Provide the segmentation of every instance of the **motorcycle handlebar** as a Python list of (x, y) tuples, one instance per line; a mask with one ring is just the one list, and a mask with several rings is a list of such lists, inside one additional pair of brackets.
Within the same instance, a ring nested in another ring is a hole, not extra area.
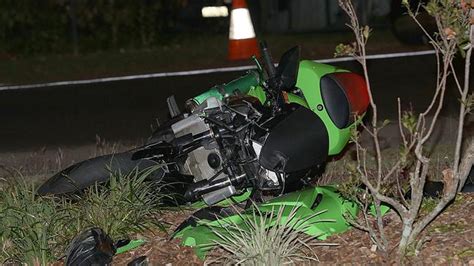
[(269, 79), (271, 79), (275, 77), (276, 75), (276, 69), (272, 61), (272, 58), (270, 52), (267, 47), (267, 45), (265, 41), (262, 41), (260, 44), (262, 55), (266, 68)]

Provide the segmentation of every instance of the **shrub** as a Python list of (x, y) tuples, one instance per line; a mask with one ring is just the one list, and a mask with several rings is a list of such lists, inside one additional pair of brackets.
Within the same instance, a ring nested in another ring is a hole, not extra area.
[[(234, 222), (222, 227), (224, 231), (213, 229), (213, 231), (220, 239), (216, 241), (217, 246), (230, 253), (230, 256), (225, 255), (217, 259), (232, 264), (257, 265), (282, 265), (282, 264), (306, 261), (318, 261), (317, 257), (311, 250), (310, 246), (315, 244), (316, 237), (307, 235), (301, 233), (309, 226), (305, 223), (310, 218), (300, 219), (297, 213), (298, 207), (293, 208), (287, 217), (283, 216), (284, 208), (282, 207), (277, 210), (273, 209), (270, 213), (262, 213), (256, 206), (254, 210), (249, 216), (240, 214), (244, 222), (240, 225)], [(321, 213), (321, 212), (309, 217), (313, 218)]]
[(97, 185), (90, 189), (80, 196), (76, 196), (72, 198), (40, 197), (35, 195), (35, 185), (20, 177), (7, 182), (0, 183), (0, 247), (0, 263), (25, 263), (29, 265), (43, 265), (55, 261), (63, 255), (71, 239), (80, 232), (90, 227), (100, 227), (115, 240), (132, 236), (132, 234), (145, 232), (163, 228), (157, 217), (160, 210), (160, 202), (164, 195), (160, 191), (161, 185), (144, 180), (155, 169), (148, 169), (144, 171), (133, 171), (127, 175), (116, 173), (111, 173), (111, 182), (107, 185)]
[(105, 185), (97, 185), (89, 189), (81, 196), (78, 202), (82, 213), (80, 228), (98, 227), (103, 229), (113, 239), (117, 239), (130, 236), (132, 234), (146, 231), (150, 231), (154, 228), (163, 228), (157, 217), (159, 213), (162, 199), (167, 196), (163, 195), (160, 184), (145, 181), (154, 169), (150, 168), (142, 172), (138, 171), (133, 171), (127, 175), (123, 175), (119, 173), (112, 173), (109, 184)]
[(8, 262), (17, 263), (37, 264), (39, 263), (43, 265), (57, 258), (65, 247), (65, 241), (75, 233), (68, 225), (76, 220), (78, 212), (74, 206), (65, 201), (48, 197), (35, 197), (35, 186), (22, 179), (18, 179), (5, 183), (0, 189), (0, 237), (0, 263)]

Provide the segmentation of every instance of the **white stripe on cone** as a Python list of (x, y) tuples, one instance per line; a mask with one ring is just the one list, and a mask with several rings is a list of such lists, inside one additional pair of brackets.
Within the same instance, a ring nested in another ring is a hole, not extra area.
[(247, 8), (239, 8), (231, 10), (231, 17), (229, 33), (229, 40), (237, 40), (254, 38), (256, 37), (251, 19), (249, 11)]

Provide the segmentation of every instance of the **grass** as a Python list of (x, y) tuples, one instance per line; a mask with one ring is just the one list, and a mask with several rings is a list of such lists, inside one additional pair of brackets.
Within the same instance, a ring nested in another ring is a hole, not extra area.
[(154, 171), (154, 166), (144, 172), (133, 171), (126, 175), (121, 175), (114, 172), (111, 176), (110, 181), (107, 187), (97, 185), (87, 190), (84, 195), (79, 198), (78, 202), (78, 206), (82, 211), (81, 228), (100, 227), (113, 239), (126, 238), (132, 234), (148, 231), (158, 228), (164, 229), (157, 218), (160, 211), (160, 203), (164, 196), (161, 191), (161, 185), (144, 180)]
[(472, 247), (467, 247), (469, 248), (465, 248), (459, 251), (456, 255), (461, 258), (470, 258), (474, 257), (474, 248)]
[(36, 186), (20, 176), (0, 183), (0, 237), (0, 264), (7, 263), (21, 264), (25, 263), (29, 265), (36, 264), (44, 265), (55, 261), (63, 255), (69, 242), (75, 235), (84, 230), (93, 227), (100, 227), (115, 240), (130, 237), (134, 234), (164, 229), (158, 218), (160, 210), (160, 200), (164, 195), (160, 193), (160, 185), (146, 182), (145, 179), (152, 169), (142, 172), (135, 171), (128, 175), (112, 174), (109, 186), (96, 186), (88, 190), (77, 199), (35, 196)]
[(67, 202), (58, 200), (48, 197), (35, 197), (35, 186), (22, 179), (18, 179), (4, 184), (0, 190), (0, 223), (2, 226), (0, 229), (0, 245), (2, 249), (0, 252), (0, 262), (25, 263), (30, 265), (39, 263), (43, 265), (52, 261), (60, 255), (60, 251), (64, 249), (66, 244), (64, 240), (74, 235), (74, 231), (69, 225), (75, 221), (78, 213), (76, 208)]
[(420, 209), (421, 214), (427, 214), (434, 210), (437, 205), (439, 202), (439, 198), (429, 197), (424, 197)]
[[(233, 222), (226, 226), (220, 226), (224, 228), (224, 232), (214, 229), (213, 231), (220, 239), (216, 241), (216, 245), (227, 252), (216, 260), (226, 264), (253, 265), (279, 265), (291, 263), (313, 262), (314, 263), (318, 261), (317, 257), (310, 248), (316, 243), (316, 237), (302, 234), (308, 224), (304, 224), (308, 219), (316, 217), (320, 212), (305, 219), (300, 219), (297, 215), (298, 207), (293, 208), (286, 218), (283, 214), (284, 208), (274, 209), (269, 213), (262, 213), (256, 206), (253, 212), (248, 216), (241, 216), (244, 222), (243, 224), (239, 225)], [(322, 243), (322, 245), (331, 245)]]
[[(341, 157), (328, 162), (325, 171), (317, 181), (317, 185), (338, 184), (343, 184), (346, 182), (351, 182), (353, 177), (357, 175), (356, 162), (357, 164), (355, 146), (350, 146), (345, 153)], [(446, 139), (441, 142), (430, 146), (428, 154), (431, 159), (431, 166), (428, 172), (428, 179), (431, 181), (442, 181), (442, 171), (445, 169), (450, 167), (449, 163), (453, 156), (452, 145), (450, 139)], [(382, 162), (382, 170), (388, 172), (398, 159), (400, 156), (400, 150), (394, 143), (393, 145), (382, 150), (383, 161)], [(369, 152), (367, 160), (367, 166), (369, 170), (375, 171), (376, 167), (375, 155)], [(371, 145), (371, 139), (366, 145)]]
[(465, 231), (469, 226), (461, 222), (454, 222), (454, 223), (439, 225), (436, 226), (430, 229), (431, 232), (440, 233), (450, 233), (452, 232), (457, 233), (461, 233)]

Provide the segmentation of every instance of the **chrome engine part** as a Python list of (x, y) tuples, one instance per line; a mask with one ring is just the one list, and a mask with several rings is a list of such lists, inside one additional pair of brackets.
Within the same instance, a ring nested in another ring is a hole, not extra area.
[[(271, 186), (276, 186), (280, 185), (279, 182), (277, 175), (275, 172), (271, 171), (260, 166), (259, 177), (260, 177), (266, 180), (268, 185)], [(252, 141), (252, 147), (255, 153), (257, 158), (259, 158), (262, 147), (262, 144), (259, 143), (255, 141)]]
[[(221, 162), (223, 161), (216, 142), (211, 140), (210, 142), (190, 152), (181, 170), (182, 174), (194, 176), (194, 182), (198, 182), (204, 180), (208, 180), (212, 178), (217, 181), (220, 180), (229, 180), (228, 176), (222, 172), (222, 167)], [(210, 127), (204, 120), (196, 114), (191, 114), (190, 116), (172, 125), (172, 130), (176, 137), (180, 137), (189, 134), (195, 135), (211, 131)], [(216, 203), (235, 194), (236, 190), (234, 186), (230, 185), (229, 186), (204, 194), (202, 197), (206, 204), (211, 205)], [(214, 108), (218, 108), (218, 103), (212, 97), (203, 109)]]

